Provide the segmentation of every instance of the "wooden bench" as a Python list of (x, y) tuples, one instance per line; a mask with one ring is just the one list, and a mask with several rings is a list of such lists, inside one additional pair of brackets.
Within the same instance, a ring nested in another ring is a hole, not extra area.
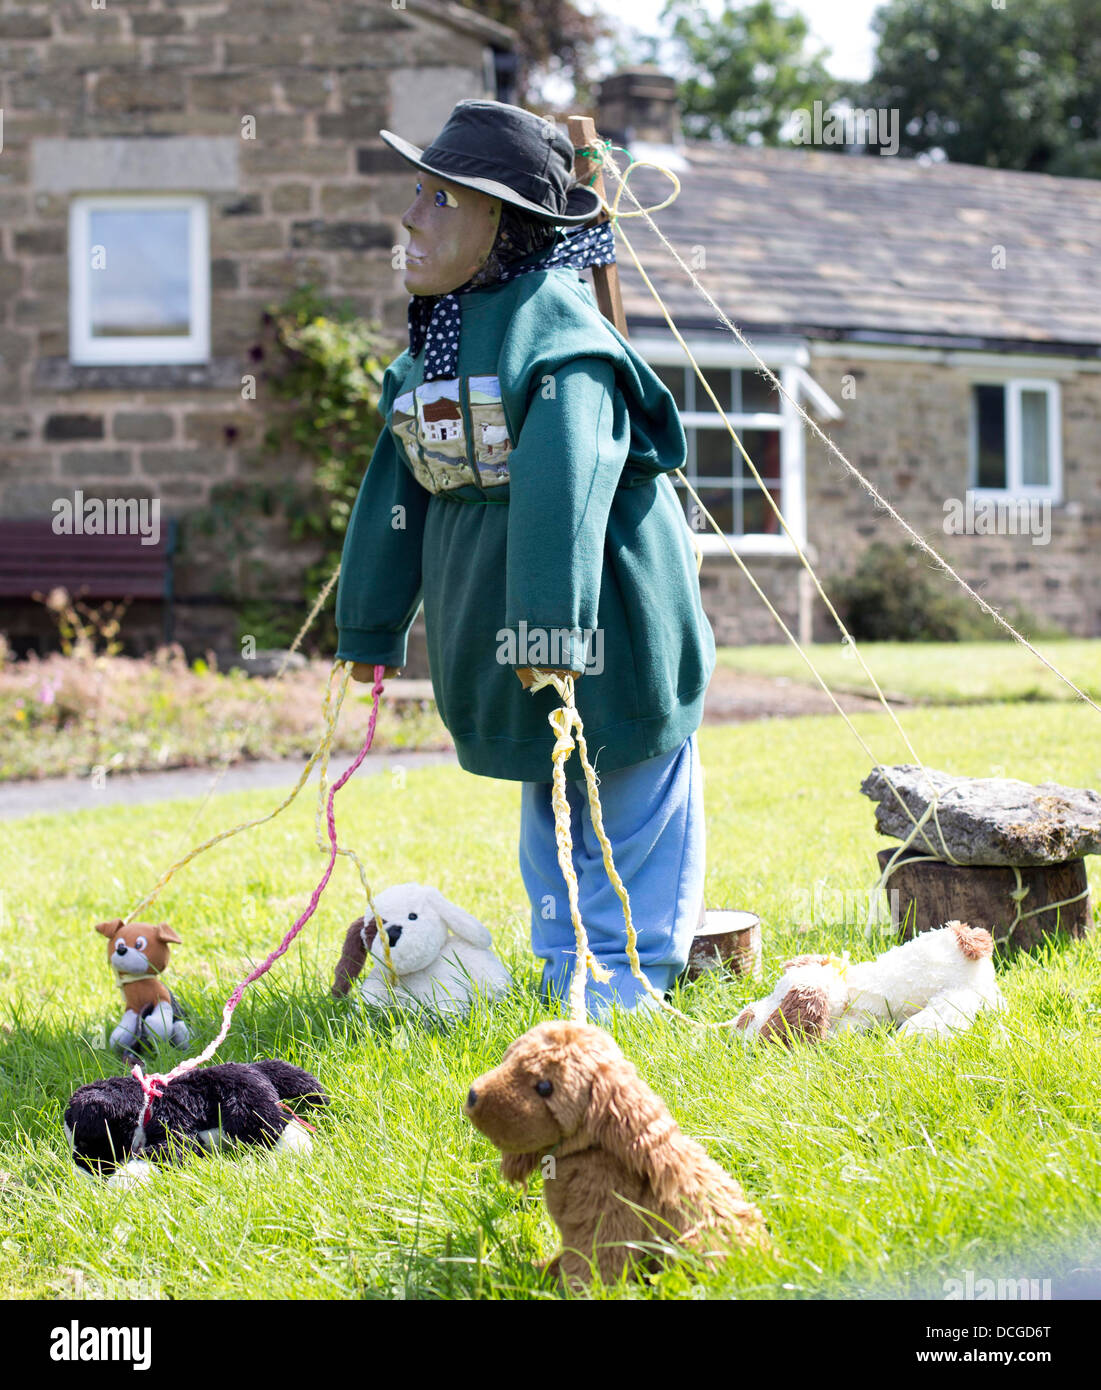
[(170, 519), (163, 525), (156, 543), (145, 544), (138, 534), (56, 534), (51, 520), (0, 520), (0, 598), (31, 598), (63, 586), (73, 598), (96, 600), (154, 599), (164, 603), (164, 641), (172, 641), (173, 621), (173, 582), (172, 559), (176, 546), (176, 522)]

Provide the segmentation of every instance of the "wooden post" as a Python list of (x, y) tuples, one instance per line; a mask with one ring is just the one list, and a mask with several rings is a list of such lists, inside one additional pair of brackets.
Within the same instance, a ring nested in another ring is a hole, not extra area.
[[(594, 287), (598, 306), (602, 313), (624, 338), (629, 335), (621, 295), (617, 268), (614, 264), (592, 267)], [(568, 132), (575, 149), (595, 148), (597, 135), (593, 117), (569, 116), (568, 121)], [(605, 187), (600, 162), (590, 157), (578, 154), (575, 158), (575, 172), (581, 183), (588, 183), (596, 170), (596, 176), (591, 185), (601, 196), (605, 196)], [(590, 226), (607, 220), (607, 214), (602, 210)]]

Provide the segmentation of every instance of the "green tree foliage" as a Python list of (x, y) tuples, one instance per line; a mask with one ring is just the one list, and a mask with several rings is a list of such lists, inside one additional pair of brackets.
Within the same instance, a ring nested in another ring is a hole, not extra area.
[(1002, 0), (997, 7), (988, 0), (888, 0), (871, 21), (879, 42), (872, 76), (857, 98), (859, 105), (899, 109), (903, 154), (909, 156), (939, 148), (953, 161), (993, 167), (1101, 178), (1101, 3), (1097, 0)]
[(390, 358), (380, 329), (345, 308), (328, 306), (311, 287), (293, 292), (286, 302), (268, 313), (266, 323), (273, 331), (277, 350), (274, 363), (268, 362), (266, 376), (276, 395), (290, 406), (290, 414), (268, 430), (264, 444), (277, 451), (286, 447), (288, 425), (290, 438), (312, 462), (314, 482), (322, 499), (321, 514), (313, 520), (314, 533), (325, 538), (328, 548), (322, 563), (332, 569), (338, 561), (343, 538), (362, 477), (384, 423), (378, 410), (384, 372)]
[(839, 87), (824, 66), (825, 51), (808, 51), (808, 24), (801, 14), (787, 12), (769, 0), (756, 0), (748, 5), (728, 6), (716, 17), (690, 0), (670, 0), (663, 11), (690, 75), (679, 84), (683, 127), (689, 138), (727, 139), (740, 143), (780, 144), (780, 131), (796, 109), (810, 108), (816, 99), (829, 106)]

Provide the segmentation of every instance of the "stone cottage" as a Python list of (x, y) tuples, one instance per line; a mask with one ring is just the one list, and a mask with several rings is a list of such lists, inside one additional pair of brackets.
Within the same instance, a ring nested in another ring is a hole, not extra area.
[(425, 403), (422, 408), (425, 438), (434, 442), (441, 442), (461, 439), (463, 434), (463, 421), (458, 401), (442, 398), (435, 401)]
[[(56, 505), (158, 501), (165, 524), (205, 510), (219, 485), (301, 475), (301, 457), (261, 450), (267, 401), (244, 393), (265, 308), (306, 282), (400, 335), (407, 301), (392, 249), (404, 240), (398, 219), (412, 197), (409, 168), (377, 138), (382, 126), (427, 144), (457, 100), (468, 97), (513, 98), (514, 33), (448, 0), (109, 0), (5, 2), (0, 11), (0, 624), (18, 650), (50, 640), (45, 612), (26, 595), (40, 569), (12, 554), (11, 523), (50, 518)], [(227, 555), (200, 533), (174, 560), (173, 632), (190, 650), (232, 647), (239, 636), (234, 608), (223, 588)], [(288, 545), (276, 522), (250, 519), (250, 547), (264, 554), (263, 597), (300, 605), (310, 547)], [(135, 603), (124, 630), (139, 647), (160, 637), (162, 603)]]

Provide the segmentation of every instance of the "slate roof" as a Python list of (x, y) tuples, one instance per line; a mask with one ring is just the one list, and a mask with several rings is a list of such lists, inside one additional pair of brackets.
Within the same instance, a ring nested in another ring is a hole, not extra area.
[[(705, 268), (699, 278), (741, 328), (830, 338), (893, 341), (945, 340), (947, 346), (1078, 344), (1084, 356), (1101, 356), (1101, 182), (942, 163), (925, 165), (897, 157), (697, 144), (685, 146), (689, 168), (681, 173), (682, 195), (656, 220), (687, 261), (691, 247), (703, 247)], [(623, 225), (680, 326), (717, 327), (712, 312), (639, 218)], [(662, 320), (625, 250), (620, 252), (620, 272), (627, 312), (634, 330)], [(666, 181), (642, 169), (630, 181), (642, 202), (665, 197)], [(992, 269), (993, 247), (1005, 246), (1005, 269)]]

